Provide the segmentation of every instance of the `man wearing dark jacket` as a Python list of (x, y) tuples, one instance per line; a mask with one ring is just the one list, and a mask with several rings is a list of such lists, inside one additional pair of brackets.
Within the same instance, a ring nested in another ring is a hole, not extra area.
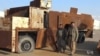
[(61, 23), (58, 29), (56, 34), (57, 40), (57, 42), (58, 52), (65, 52), (66, 46), (65, 39), (64, 38), (64, 34), (63, 36), (64, 32), (63, 34), (64, 30), (62, 26), (62, 25)]

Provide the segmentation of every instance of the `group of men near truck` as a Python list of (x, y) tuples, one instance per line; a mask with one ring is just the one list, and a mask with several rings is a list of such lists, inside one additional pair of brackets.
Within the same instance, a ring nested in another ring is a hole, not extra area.
[(70, 49), (71, 53), (69, 54), (73, 55), (74, 54), (76, 50), (76, 46), (78, 38), (79, 32), (78, 34), (78, 30), (75, 24), (75, 22), (72, 22), (69, 24), (70, 25), (65, 28), (64, 29), (62, 24), (59, 25), (61, 26), (59, 26), (56, 34), (57, 38), (57, 42), (56, 42), (58, 50), (57, 48), (58, 53), (59, 52), (63, 52), (64, 53), (66, 49), (66, 45), (68, 45)]

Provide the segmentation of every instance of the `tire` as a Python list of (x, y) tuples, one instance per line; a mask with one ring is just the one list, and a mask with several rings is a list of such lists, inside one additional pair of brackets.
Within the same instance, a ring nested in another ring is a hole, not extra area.
[(18, 53), (29, 52), (33, 51), (35, 49), (35, 45), (34, 41), (30, 36), (26, 35), (24, 36), (19, 36), (18, 51)]
[(84, 43), (85, 41), (85, 33), (81, 32), (79, 32), (79, 35), (77, 43)]

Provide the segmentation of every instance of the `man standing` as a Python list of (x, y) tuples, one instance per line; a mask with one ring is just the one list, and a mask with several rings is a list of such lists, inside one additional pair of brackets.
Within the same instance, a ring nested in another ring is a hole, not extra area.
[(71, 55), (73, 55), (74, 54), (76, 50), (76, 46), (78, 38), (78, 30), (74, 22), (71, 22), (71, 23), (68, 29), (68, 38), (67, 36), (68, 41), (68, 45), (71, 51)]
[(66, 46), (64, 38), (63, 31), (64, 30), (62, 25), (61, 23), (58, 29), (56, 34), (57, 38), (57, 42), (58, 52), (65, 52)]

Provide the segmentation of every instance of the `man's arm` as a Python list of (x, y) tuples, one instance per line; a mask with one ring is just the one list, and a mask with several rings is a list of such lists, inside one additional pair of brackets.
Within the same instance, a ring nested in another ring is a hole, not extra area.
[(75, 28), (76, 34), (76, 41), (78, 41), (79, 33), (77, 27)]

